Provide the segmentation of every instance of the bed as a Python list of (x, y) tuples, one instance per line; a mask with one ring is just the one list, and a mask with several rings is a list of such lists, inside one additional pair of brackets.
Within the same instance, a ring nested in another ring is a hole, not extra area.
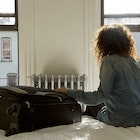
[(21, 133), (17, 134), (7, 137), (3, 134), (5, 134), (5, 131), (4, 130), (0, 130), (0, 140), (140, 140), (140, 128), (139, 126), (137, 127), (124, 128), (120, 127), (115, 127), (108, 125), (105, 124), (99, 121), (92, 118), (93, 117), (88, 116), (84, 115), (86, 116), (83, 116), (81, 122), (80, 122), (73, 124), (67, 125), (63, 125), (52, 127), (45, 128), (37, 130), (30, 132)]

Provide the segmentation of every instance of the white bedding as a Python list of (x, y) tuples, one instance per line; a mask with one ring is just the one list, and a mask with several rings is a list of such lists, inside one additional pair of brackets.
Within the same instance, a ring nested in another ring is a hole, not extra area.
[(140, 127), (131, 127), (129, 128), (115, 127), (108, 125), (105, 124), (88, 116), (83, 116), (82, 119), (82, 121), (78, 123), (68, 125), (64, 125), (46, 128), (30, 132), (22, 133), (10, 136), (11, 137), (6, 137), (4, 136), (5, 132), (2, 130), (0, 130), (0, 140), (140, 140)]

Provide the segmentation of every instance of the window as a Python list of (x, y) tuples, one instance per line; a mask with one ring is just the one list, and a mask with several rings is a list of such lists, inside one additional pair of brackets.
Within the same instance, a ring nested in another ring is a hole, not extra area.
[(0, 0), (0, 29), (5, 30), (17, 30), (18, 24), (18, 23), (17, 20), (18, 22), (17, 14), (18, 16), (17, 11), (17, 0)]
[(1, 52), (2, 52), (1, 56), (2, 56), (1, 60), (6, 62), (11, 61), (11, 51), (12, 45), (11, 47), (12, 42), (11, 44), (11, 38), (9, 37), (4, 37), (2, 38), (1, 39), (2, 45), (1, 43), (2, 48), (1, 46), (2, 50)]
[(11, 85), (18, 85), (18, 15), (17, 4), (17, 0), (0, 0), (0, 60), (0, 86)]
[(127, 26), (132, 32), (136, 43), (136, 47), (139, 54), (140, 54), (140, 21), (140, 0), (107, 0), (101, 0), (101, 25), (112, 23), (121, 23)]
[(131, 31), (138, 32), (140, 31), (140, 7), (139, 9), (140, 1), (138, 0), (128, 0), (130, 1), (126, 0), (102, 0), (102, 13), (101, 11), (102, 15), (102, 23), (101, 23), (102, 25), (110, 23), (121, 23), (128, 26), (131, 30)]

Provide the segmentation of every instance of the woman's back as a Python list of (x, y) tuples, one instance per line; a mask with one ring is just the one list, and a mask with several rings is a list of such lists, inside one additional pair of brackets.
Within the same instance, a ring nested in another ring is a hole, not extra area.
[[(108, 96), (108, 100), (107, 98), (106, 103), (108, 110), (108, 116), (111, 121), (117, 125), (130, 126), (135, 125), (134, 118), (138, 115), (140, 121), (140, 64), (136, 62), (133, 58), (129, 57), (122, 57), (118, 55), (116, 55), (106, 56), (103, 63), (109, 63), (111, 66), (112, 70), (111, 69), (109, 70), (108, 68), (108, 73), (111, 71), (114, 71), (114, 81), (111, 86), (112, 86), (112, 89), (109, 95)], [(103, 66), (102, 69), (104, 69)], [(132, 123), (131, 120), (132, 120), (133, 120)]]

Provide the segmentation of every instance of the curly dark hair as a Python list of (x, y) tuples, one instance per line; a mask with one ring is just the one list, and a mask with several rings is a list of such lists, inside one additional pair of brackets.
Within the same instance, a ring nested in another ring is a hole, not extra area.
[(101, 62), (104, 57), (108, 55), (119, 54), (117, 55), (124, 56), (130, 56), (134, 58), (137, 56), (136, 51), (135, 42), (131, 31), (126, 26), (119, 24), (114, 24), (110, 25), (105, 25), (103, 26), (99, 29), (95, 38), (93, 41), (94, 45), (93, 46), (95, 50), (95, 54), (97, 57), (98, 62)]

